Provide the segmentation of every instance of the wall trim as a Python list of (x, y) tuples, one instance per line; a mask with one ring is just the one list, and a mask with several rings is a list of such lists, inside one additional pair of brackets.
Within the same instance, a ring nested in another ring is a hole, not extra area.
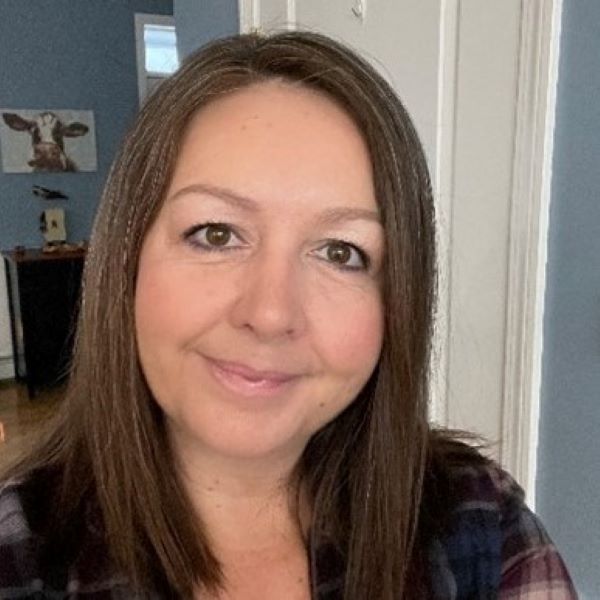
[(505, 385), (503, 401), (501, 461), (525, 489), (530, 507), (534, 508), (540, 400), (541, 364), (543, 341), (543, 319), (552, 159), (562, 0), (523, 0), (521, 4), (522, 13), (513, 173), (509, 251), (505, 355)]
[(431, 373), (431, 388), (430, 419), (437, 424), (444, 426), (448, 425), (449, 377), (449, 354), (451, 323), (451, 295), (452, 217), (452, 206), (454, 195), (456, 112), (457, 92), (457, 65), (459, 38), (459, 0), (442, 0), (440, 6), (439, 62), (438, 77), (438, 100), (436, 154), (436, 161), (433, 182), (435, 190), (436, 209), (438, 288), (438, 303), (435, 319)]
[(296, 0), (287, 0), (287, 7), (286, 5), (287, 17), (286, 26), (288, 30), (295, 30), (297, 27), (297, 17), (296, 4)]
[(239, 18), (240, 33), (248, 33), (260, 30), (260, 0), (239, 0), (238, 4)]
[(12, 356), (0, 356), (0, 380), (9, 379), (13, 379), (15, 376), (14, 364)]
[[(263, 31), (263, 26), (261, 22), (261, 0), (238, 0), (238, 9), (239, 15), (240, 33), (248, 33), (252, 32)], [(286, 18), (284, 23), (278, 24), (283, 28), (289, 30), (296, 30), (296, 0), (285, 0), (286, 12)]]

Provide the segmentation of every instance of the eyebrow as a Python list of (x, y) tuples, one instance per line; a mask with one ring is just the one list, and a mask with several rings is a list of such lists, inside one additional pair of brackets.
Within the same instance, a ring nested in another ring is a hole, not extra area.
[[(184, 187), (178, 190), (167, 199), (168, 203), (190, 194), (203, 194), (212, 196), (221, 200), (230, 205), (245, 211), (259, 212), (261, 208), (259, 203), (254, 199), (241, 195), (223, 187), (202, 183), (196, 183)], [(322, 210), (317, 219), (319, 223), (327, 225), (342, 221), (355, 220), (366, 220), (381, 224), (381, 219), (378, 211), (374, 210), (355, 207), (333, 207)]]

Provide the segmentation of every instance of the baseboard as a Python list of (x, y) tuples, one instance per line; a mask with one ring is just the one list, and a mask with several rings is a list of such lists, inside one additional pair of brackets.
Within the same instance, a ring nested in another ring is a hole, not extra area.
[(12, 356), (0, 356), (0, 380), (5, 379), (11, 379), (15, 377), (14, 363)]

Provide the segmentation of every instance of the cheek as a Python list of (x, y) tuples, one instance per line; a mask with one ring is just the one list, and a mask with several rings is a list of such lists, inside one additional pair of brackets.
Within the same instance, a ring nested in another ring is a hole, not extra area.
[(135, 315), (137, 331), (141, 344), (146, 338), (171, 334), (175, 334), (184, 328), (185, 320), (190, 317), (189, 300), (190, 295), (186, 288), (190, 285), (183, 279), (178, 278), (176, 274), (156, 263), (145, 264), (141, 263), (139, 271), (135, 299)]
[[(226, 302), (227, 288), (224, 281), (214, 282), (214, 275), (211, 279), (192, 265), (168, 260), (144, 260), (143, 255), (138, 272), (135, 299), (135, 318), (140, 344), (149, 337), (170, 339), (177, 343), (183, 343), (212, 324), (222, 316), (223, 307)], [(210, 280), (214, 285), (205, 285)]]
[(366, 381), (376, 364), (380, 354), (383, 336), (383, 310), (379, 294), (373, 290), (362, 294), (354, 295), (343, 302), (332, 305), (328, 303), (320, 306), (317, 311), (321, 316), (315, 323), (315, 338), (318, 342), (320, 353), (332, 370), (349, 377), (351, 381), (360, 380), (359, 383)]

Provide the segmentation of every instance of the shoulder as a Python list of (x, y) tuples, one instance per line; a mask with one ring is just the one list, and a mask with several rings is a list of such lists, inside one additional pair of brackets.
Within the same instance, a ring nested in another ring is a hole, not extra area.
[(472, 518), (483, 523), (498, 524), (507, 510), (512, 506), (524, 506), (524, 492), (514, 479), (495, 462), (485, 456), (476, 448), (453, 438), (450, 432), (445, 437), (443, 432), (435, 432), (429, 453), (429, 457), (426, 471), (424, 492), (426, 509), (431, 520), (435, 522), (436, 531), (453, 532), (463, 520)]
[(14, 479), (0, 483), (0, 566), (0, 598), (18, 598), (37, 591), (37, 563), (35, 553), (36, 541), (24, 509), (21, 491), (22, 484)]
[(551, 592), (557, 600), (570, 600), (576, 597), (568, 572), (556, 548), (539, 519), (527, 506), (523, 489), (514, 478), (494, 461), (484, 457), (476, 450), (458, 442), (449, 442), (443, 454), (433, 460), (429, 479), (433, 478), (434, 484), (429, 483), (429, 490), (433, 489), (438, 507), (441, 500), (439, 493), (444, 493), (449, 502), (443, 528), (438, 530), (437, 545), (438, 559), (441, 556), (459, 587), (484, 582), (488, 589), (493, 589), (501, 600), (534, 598)]
[(484, 510), (493, 513), (501, 520), (512, 508), (525, 506), (525, 494), (522, 488), (509, 473), (504, 470), (493, 460), (480, 456), (476, 458), (468, 456), (463, 460), (448, 464), (446, 474), (453, 493), (453, 512), (459, 514), (464, 512)]
[(45, 475), (37, 475), (21, 480), (10, 480), (0, 483), (0, 598), (7, 599), (42, 597), (64, 598), (93, 596), (95, 600), (132, 597), (129, 593), (125, 579), (117, 575), (112, 568), (101, 534), (97, 529), (79, 515), (60, 526), (52, 520), (57, 511), (47, 487), (48, 479)]

